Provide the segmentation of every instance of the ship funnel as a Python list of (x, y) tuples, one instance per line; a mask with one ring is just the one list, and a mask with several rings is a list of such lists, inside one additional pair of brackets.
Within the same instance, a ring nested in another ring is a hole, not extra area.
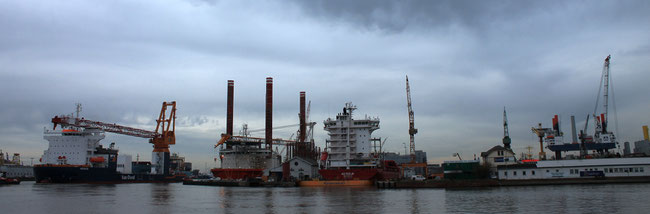
[(304, 91), (303, 91), (301, 92), (300, 93), (300, 116), (299, 114), (300, 126), (299, 141), (300, 143), (304, 143), (306, 134), (306, 123), (305, 102), (306, 96)]
[(649, 139), (650, 141), (649, 137), (649, 133), (648, 126), (646, 125), (644, 126), (643, 127), (644, 140), (648, 141)]
[(576, 129), (575, 120), (575, 116), (572, 115), (571, 118), (572, 137), (572, 143), (577, 143), (578, 141)]
[(226, 134), (230, 136), (233, 136), (233, 119), (234, 99), (234, 80), (228, 80), (227, 93), (227, 117)]
[(265, 131), (265, 142), (268, 149), (272, 150), (272, 126), (273, 120), (272, 122), (273, 94), (273, 78), (271, 77), (267, 77), (266, 80), (266, 115), (265, 124), (266, 122)]
[(558, 115), (554, 115), (554, 117), (552, 119), (552, 123), (553, 127), (552, 127), (555, 132), (556, 135), (559, 135), (560, 132), (559, 121)]

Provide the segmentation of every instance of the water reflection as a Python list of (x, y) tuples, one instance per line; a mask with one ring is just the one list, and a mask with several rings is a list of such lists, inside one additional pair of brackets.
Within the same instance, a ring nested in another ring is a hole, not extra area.
[(225, 213), (233, 213), (229, 211), (233, 207), (232, 204), (233, 200), (232, 199), (232, 189), (227, 187), (220, 187), (218, 191), (217, 198), (219, 206), (219, 207), (225, 211)]
[(2, 213), (78, 213), (86, 211), (93, 213), (290, 213), (475, 213), (479, 212), (502, 213), (643, 213), (650, 209), (647, 193), (650, 189), (650, 184), (586, 185), (516, 187), (461, 189), (390, 189), (360, 188), (262, 188), (187, 186), (180, 184), (128, 184), (106, 185), (70, 184), (49, 184), (43, 185), (26, 182), (19, 185), (0, 187)]
[(264, 206), (267, 214), (273, 214), (275, 213), (274, 208), (274, 192), (272, 188), (264, 188), (263, 192), (264, 196)]
[(173, 198), (168, 184), (152, 184), (151, 193), (151, 204), (154, 205), (168, 205), (171, 199)]
[(419, 213), (419, 206), (418, 193), (416, 189), (412, 189), (410, 193), (411, 199), (411, 210), (410, 208), (411, 213)]

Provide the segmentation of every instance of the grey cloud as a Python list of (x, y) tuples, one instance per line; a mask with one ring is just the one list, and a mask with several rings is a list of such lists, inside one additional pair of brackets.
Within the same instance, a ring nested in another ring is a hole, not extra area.
[[(262, 128), (264, 111), (264, 77), (274, 76), (274, 125), (297, 124), (298, 92), (305, 91), (312, 102), (311, 119), (319, 123), (316, 128), (317, 144), (326, 139), (321, 122), (339, 112), (345, 102), (351, 101), (358, 105), (360, 115), (380, 116), (382, 128), (375, 135), (389, 138), (387, 150), (402, 151), (402, 142), (408, 139), (404, 76), (409, 74), (417, 126), (421, 131), (416, 137), (417, 146), (427, 151), (432, 159), (450, 158), (451, 152), (472, 155), (501, 142), (501, 108), (508, 107), (513, 143), (518, 148), (536, 143), (529, 129), (538, 122), (549, 123), (553, 114), (560, 114), (565, 124), (569, 115), (575, 114), (580, 124), (593, 109), (603, 58), (610, 53), (613, 57), (612, 71), (620, 120), (621, 140), (637, 140), (639, 126), (648, 122), (646, 109), (650, 102), (646, 99), (650, 46), (649, 3), (645, 1), (289, 1), (280, 2), (191, 1), (139, 4), (123, 1), (93, 3), (72, 1), (64, 3), (37, 2), (43, 7), (32, 7), (33, 1), (4, 2), (0, 14), (0, 96), (2, 101), (0, 132), (6, 136), (0, 147), (37, 154), (47, 146), (42, 139), (42, 127), (50, 127), (49, 120), (54, 115), (73, 112), (76, 101), (84, 104), (83, 116), (90, 119), (145, 128), (153, 127), (162, 101), (177, 100), (178, 106), (179, 144), (171, 149), (185, 154), (191, 161), (211, 163), (210, 148), (225, 125), (225, 92), (227, 79), (235, 79), (235, 129), (247, 122), (253, 128)], [(117, 141), (123, 152), (138, 153), (147, 158), (151, 148), (145, 140), (110, 134), (106, 142)], [(277, 130), (277, 136), (287, 138), (296, 130)]]

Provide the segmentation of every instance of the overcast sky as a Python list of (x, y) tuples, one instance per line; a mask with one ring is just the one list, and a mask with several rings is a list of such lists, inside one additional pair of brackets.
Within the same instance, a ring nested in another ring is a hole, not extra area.
[[(315, 128), (316, 142), (322, 146), (327, 136), (321, 121), (338, 113), (347, 101), (358, 105), (357, 115), (378, 116), (382, 127), (372, 136), (388, 138), (386, 150), (404, 153), (403, 143), (408, 143), (408, 115), (406, 107), (405, 76), (409, 75), (417, 133), (416, 148), (427, 152), (430, 163), (454, 159), (451, 154), (459, 152), (465, 160), (500, 143), (503, 136), (502, 111), (507, 108), (513, 147), (518, 156), (528, 146), (539, 147), (529, 128), (541, 122), (548, 127), (554, 114), (560, 114), (564, 132), (570, 134), (569, 115), (576, 115), (578, 127), (583, 127), (586, 115), (593, 113), (604, 59), (612, 54), (611, 72), (618, 120), (619, 140), (633, 142), (642, 138), (641, 126), (650, 123), (650, 1), (293, 1), (26, 1), (0, 1), (0, 136), (0, 148), (4, 151), (38, 159), (49, 143), (42, 138), (44, 128), (51, 129), (50, 119), (55, 115), (72, 113), (76, 102), (82, 103), (84, 118), (153, 130), (162, 101), (178, 101), (177, 144), (170, 148), (194, 163), (195, 168), (215, 167), (215, 144), (220, 133), (225, 132), (226, 82), (235, 79), (235, 130), (245, 123), (252, 129), (263, 128), (265, 77), (274, 77), (274, 127), (298, 123), (299, 91), (305, 91), (311, 103), (311, 120), (318, 123)], [(152, 148), (146, 139), (108, 134), (104, 144), (116, 142), (122, 154), (140, 155), (141, 159), (150, 160)], [(273, 131), (276, 137), (289, 138), (296, 128)]]

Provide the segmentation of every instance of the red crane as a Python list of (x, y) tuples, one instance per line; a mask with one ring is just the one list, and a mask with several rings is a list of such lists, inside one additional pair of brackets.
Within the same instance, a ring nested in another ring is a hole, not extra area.
[[(169, 174), (169, 167), (165, 167), (167, 160), (169, 160), (169, 145), (175, 145), (175, 121), (176, 101), (171, 102), (163, 102), (162, 107), (157, 123), (155, 131), (151, 131), (96, 121), (89, 120), (82, 118), (75, 117), (69, 116), (56, 116), (52, 118), (52, 122), (54, 125), (54, 130), (59, 124), (63, 127), (73, 127), (99, 129), (108, 132), (143, 138), (150, 138), (149, 143), (153, 143), (152, 173), (159, 174)], [(170, 108), (169, 114), (167, 114), (169, 106)]]

